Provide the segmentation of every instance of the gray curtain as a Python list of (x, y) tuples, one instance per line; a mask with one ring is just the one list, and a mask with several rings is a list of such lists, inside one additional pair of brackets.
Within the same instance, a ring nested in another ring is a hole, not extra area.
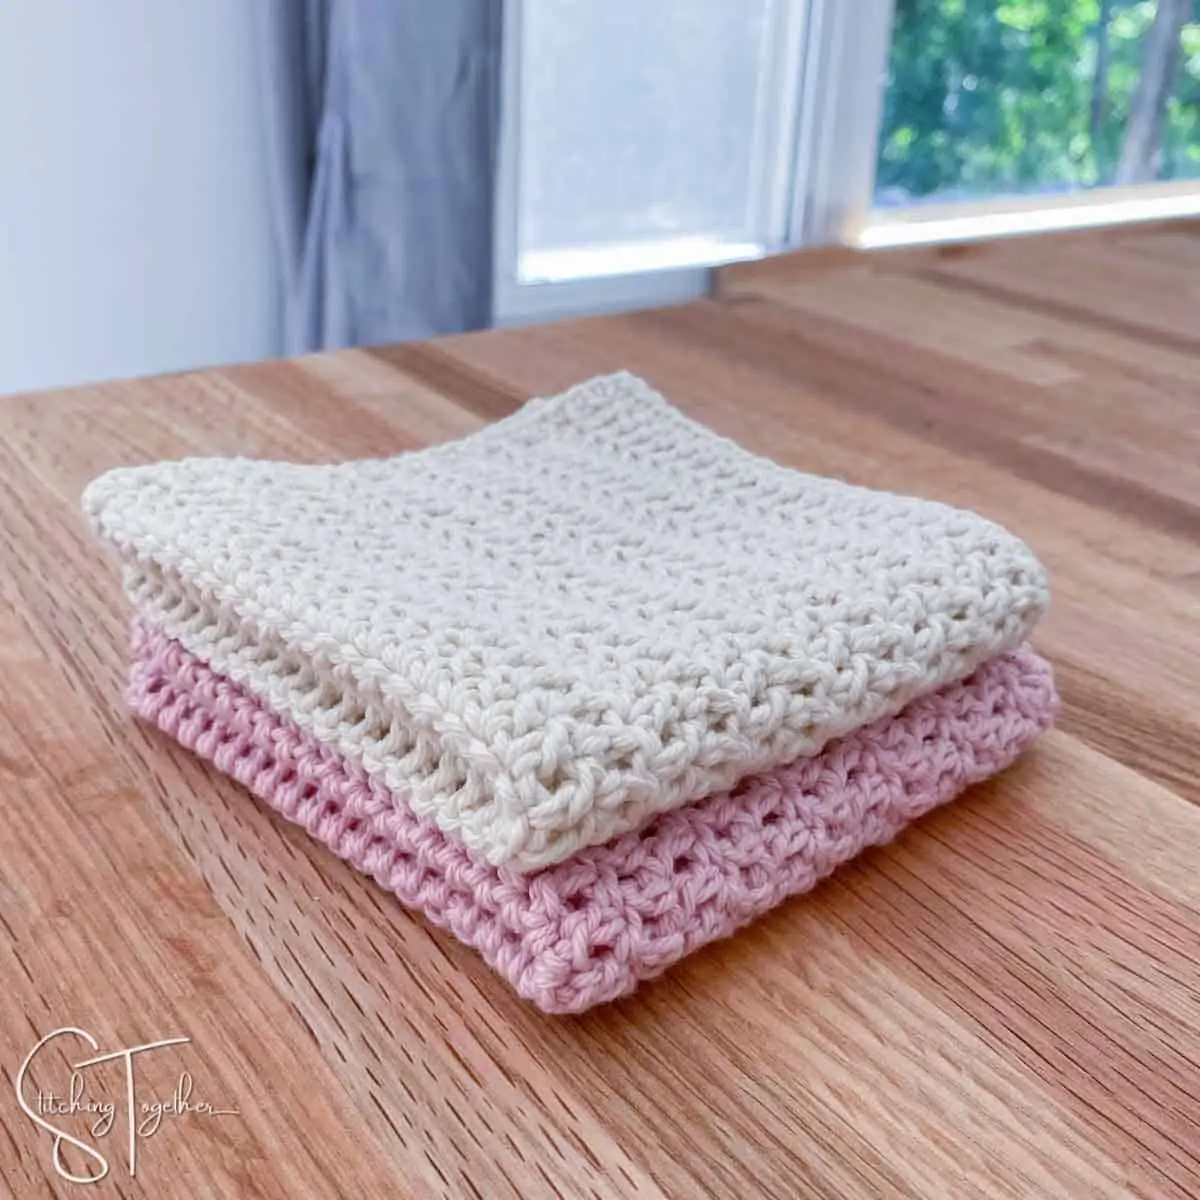
[(492, 269), (492, 216), (498, 116), (500, 0), (255, 0), (259, 13), (263, 113), (267, 136), (274, 223), (284, 278), (284, 326), (288, 353), (418, 338), (485, 326), (490, 320)]

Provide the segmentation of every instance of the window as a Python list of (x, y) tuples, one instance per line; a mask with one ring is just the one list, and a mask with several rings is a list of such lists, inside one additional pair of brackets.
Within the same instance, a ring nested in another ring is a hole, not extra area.
[(1196, 0), (895, 0), (872, 198), (844, 230), (869, 247), (1095, 225), (1200, 213), (1200, 2)]
[(519, 276), (525, 281), (542, 282), (636, 269), (648, 261), (682, 266), (756, 253), (772, 232), (771, 193), (781, 194), (788, 180), (775, 177), (770, 128), (783, 99), (775, 85), (774, 42), (781, 6), (770, 0), (654, 0), (540, 0), (526, 5), (521, 44), (525, 67), (521, 80), (518, 245)]
[(875, 246), (1200, 212), (1200, 0), (653, 0), (508, 0), (505, 6), (505, 89), (497, 236), (497, 308), (502, 321), (666, 302), (702, 293), (710, 265), (793, 246), (842, 240)]
[(803, 46), (803, 0), (511, 0), (505, 7), (504, 133), (502, 137), (498, 283), (510, 314), (519, 291), (559, 285), (699, 267), (758, 255), (785, 242), (790, 204), (798, 74)]

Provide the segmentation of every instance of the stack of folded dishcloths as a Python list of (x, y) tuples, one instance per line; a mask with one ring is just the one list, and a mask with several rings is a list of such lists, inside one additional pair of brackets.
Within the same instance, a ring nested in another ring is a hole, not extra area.
[(90, 484), (83, 505), (96, 530), (118, 550), (135, 619), (131, 706), (479, 953), (522, 995), (547, 1011), (577, 1011), (618, 996), (813, 884), (866, 847), (888, 841), (908, 822), (1010, 764), (1050, 722), (1057, 704), (1049, 667), (1024, 644), (1049, 599), (1044, 571), (1023, 542), (975, 514), (795, 472), (753, 455), (683, 416), (643, 382), (624, 373), (589, 381), (453, 443), (388, 459), (318, 466), (234, 459), (195, 459), (113, 470)]

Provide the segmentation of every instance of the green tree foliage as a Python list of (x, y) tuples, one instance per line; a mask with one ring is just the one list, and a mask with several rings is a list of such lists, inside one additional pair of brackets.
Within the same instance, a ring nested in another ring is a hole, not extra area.
[[(881, 203), (905, 203), (924, 196), (963, 197), (1017, 192), (1062, 190), (1111, 182), (1121, 152), (1122, 138), (1142, 63), (1142, 44), (1156, 12), (1156, 0), (896, 0), (889, 80), (881, 138), (877, 183)], [(1162, 120), (1157, 157), (1158, 179), (1200, 177), (1200, 0), (1194, 0), (1194, 18), (1183, 28), (1178, 69)]]

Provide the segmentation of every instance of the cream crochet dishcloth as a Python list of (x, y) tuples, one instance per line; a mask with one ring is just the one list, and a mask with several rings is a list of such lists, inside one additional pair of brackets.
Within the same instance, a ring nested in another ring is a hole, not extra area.
[(457, 442), (388, 459), (315, 466), (233, 459), (193, 459), (110, 471), (87, 487), (82, 504), (97, 531), (119, 549), (127, 593), (136, 608), (197, 656), (403, 794), (411, 808), (493, 865), (530, 871), (639, 826), (659, 812), (731, 787), (744, 777), (819, 751), (829, 740), (889, 714), (1023, 641), (1049, 601), (1044, 571), (1024, 543), (975, 514), (795, 472), (749, 453), (685, 417), (639, 379), (620, 372), (526, 404), (518, 413)]

